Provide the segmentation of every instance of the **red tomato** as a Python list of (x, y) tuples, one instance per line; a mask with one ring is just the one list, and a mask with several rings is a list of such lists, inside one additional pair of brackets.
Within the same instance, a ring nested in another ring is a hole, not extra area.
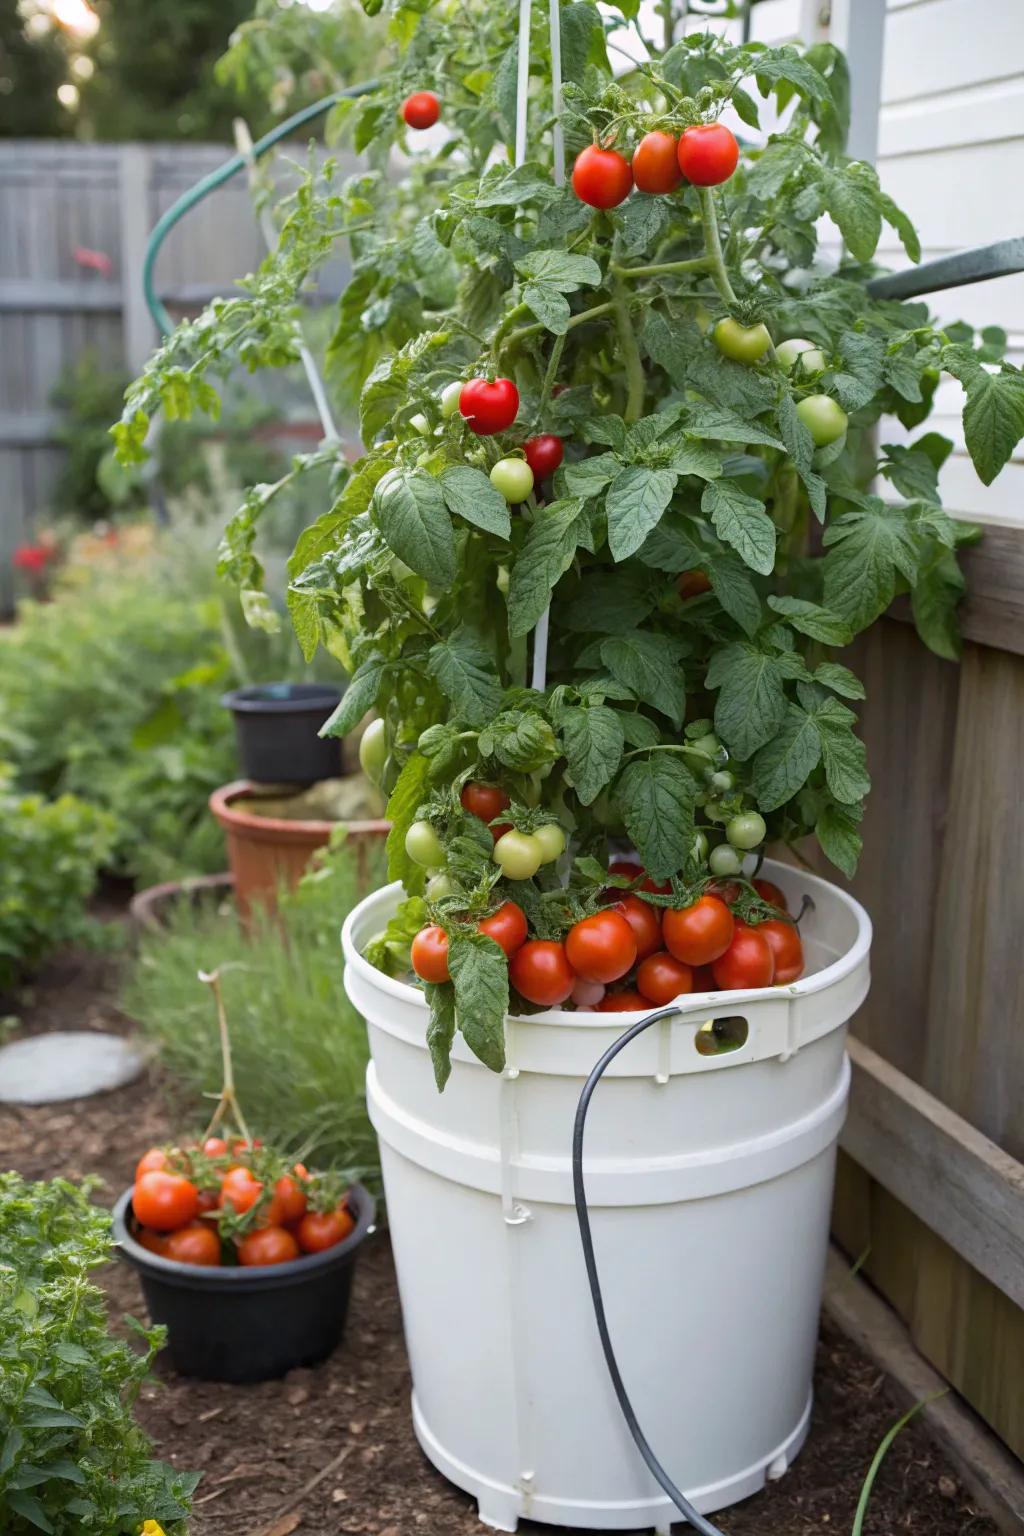
[(422, 91), (411, 94), (402, 104), (402, 116), (407, 125), (418, 130), (424, 130), (434, 125), (438, 120), (440, 113), (440, 100), (434, 93), (429, 91)]
[(320, 1252), (335, 1246), (346, 1238), (355, 1227), (355, 1220), (343, 1204), (333, 1211), (325, 1212), (309, 1212), (300, 1221), (297, 1230), (298, 1243), (304, 1253)]
[(264, 1142), (259, 1138), (254, 1138), (250, 1141), (243, 1138), (235, 1138), (231, 1143), (231, 1152), (236, 1155), (250, 1152), (256, 1149), (262, 1148)]
[(241, 1266), (260, 1267), (289, 1262), (300, 1257), (300, 1247), (294, 1235), (279, 1225), (269, 1225), (247, 1234), (238, 1245), (238, 1256)]
[(165, 1242), (164, 1257), (184, 1263), (210, 1267), (221, 1265), (221, 1246), (218, 1234), (214, 1227), (205, 1222), (194, 1222), (169, 1234)]
[(614, 910), (620, 913), (631, 926), (636, 940), (636, 960), (641, 961), (661, 948), (662, 942), (660, 914), (658, 910), (633, 893), (627, 893), (616, 902)]
[(662, 194), (671, 192), (680, 185), (682, 178), (677, 156), (677, 139), (671, 134), (661, 130), (655, 130), (646, 134), (641, 140), (632, 156), (632, 174), (638, 191), (651, 194)]
[(704, 187), (721, 184), (730, 178), (738, 164), (739, 150), (735, 137), (725, 124), (713, 123), (687, 127), (679, 140), (677, 156), (679, 168), (686, 180), (697, 186)]
[(677, 590), (680, 598), (684, 601), (703, 594), (711, 590), (711, 581), (706, 572), (699, 568), (694, 568), (682, 572), (677, 579)]
[(507, 378), (499, 378), (493, 381), (477, 377), (463, 386), (459, 398), (459, 412), (476, 435), (492, 435), (506, 430), (515, 420), (519, 406), (519, 392), (514, 382)]
[(203, 1143), (202, 1150), (205, 1156), (212, 1158), (226, 1155), (228, 1150), (226, 1141), (220, 1137), (210, 1136)]
[(136, 1182), (147, 1172), (166, 1170), (169, 1162), (166, 1152), (159, 1148), (153, 1148), (146, 1152), (138, 1161), (135, 1171), (135, 1180)]
[(609, 873), (634, 879), (643, 874), (642, 866), (637, 862), (619, 858), (612, 860), (609, 865)]
[(200, 1189), (198, 1197), (198, 1214), (201, 1215), (217, 1208), (219, 1204), (218, 1191), (207, 1189)]
[(734, 924), (732, 915), (725, 903), (715, 895), (703, 894), (693, 905), (680, 909), (666, 909), (661, 920), (665, 946), (675, 958), (691, 966), (705, 965), (719, 958), (728, 948), (733, 938)]
[(628, 989), (612, 993), (608, 993), (597, 1006), (597, 1011), (608, 1012), (642, 1012), (649, 1011), (650, 1005), (639, 991)]
[(222, 1180), (219, 1202), (221, 1207), (231, 1207), (237, 1214), (242, 1214), (252, 1208), (260, 1198), (263, 1190), (263, 1183), (254, 1177), (250, 1170), (242, 1167), (235, 1167), (226, 1172)]
[(755, 890), (762, 899), (782, 911), (789, 911), (788, 903), (785, 895), (781, 888), (773, 882), (762, 878), (757, 878), (752, 881)]
[(448, 937), (443, 928), (437, 925), (428, 925), (419, 931), (412, 942), (411, 955), (413, 970), (423, 980), (433, 983), (441, 983), (450, 980), (448, 961)]
[(641, 885), (641, 889), (650, 893), (666, 895), (670, 893), (672, 888), (669, 881), (661, 882), (657, 882), (647, 875)]
[(166, 1248), (168, 1239), (167, 1234), (155, 1230), (151, 1228), (142, 1226), (134, 1234), (137, 1242), (148, 1251), (166, 1257)]
[(525, 458), (537, 481), (544, 479), (552, 475), (562, 463), (564, 451), (562, 438), (554, 434), (545, 433), (527, 440), (524, 445)]
[(511, 958), (526, 941), (528, 930), (527, 920), (521, 908), (514, 902), (508, 900), (493, 914), (481, 920), (477, 925), (479, 931), (489, 936), (498, 943), (507, 956)]
[(647, 956), (637, 970), (637, 988), (646, 1000), (654, 1004), (665, 1007), (679, 995), (693, 990), (693, 972), (691, 967), (663, 951)]
[(779, 919), (773, 919), (756, 925), (754, 930), (766, 939), (772, 951), (774, 962), (774, 985), (791, 984), (803, 974), (805, 962), (799, 932), (794, 923)]
[(566, 946), (557, 941), (529, 940), (519, 949), (510, 961), (509, 975), (512, 985), (527, 1000), (538, 1005), (551, 1007), (563, 1003), (570, 995), (578, 977), (567, 959)]
[(609, 909), (590, 916), (575, 924), (568, 934), (565, 943), (566, 956), (573, 970), (585, 980), (607, 984), (624, 976), (634, 966), (637, 956), (637, 940), (631, 923), (619, 912)]
[(767, 939), (758, 929), (737, 920), (734, 926), (734, 933), (728, 949), (714, 961), (712, 971), (718, 989), (727, 990), (766, 987), (771, 985), (774, 977), (774, 961), (772, 949)]
[(510, 805), (510, 798), (505, 791), (495, 786), (470, 781), (462, 788), (460, 802), (465, 810), (488, 824)]
[(182, 1175), (159, 1170), (151, 1170), (135, 1183), (132, 1196), (132, 1205), (136, 1217), (141, 1224), (166, 1233), (187, 1224), (195, 1219), (198, 1209), (198, 1192), (194, 1184)]
[(693, 979), (692, 991), (696, 993), (703, 992), (710, 992), (718, 990), (714, 978), (711, 967), (707, 965), (692, 967)]
[(266, 1213), (266, 1225), (284, 1225), (298, 1221), (305, 1214), (307, 1206), (307, 1197), (300, 1185), (289, 1175), (282, 1175), (275, 1183), (271, 1200)]
[(607, 209), (617, 206), (629, 195), (633, 184), (633, 176), (629, 163), (616, 151), (591, 144), (581, 152), (574, 164), (571, 180), (573, 189), (580, 200), (595, 208)]

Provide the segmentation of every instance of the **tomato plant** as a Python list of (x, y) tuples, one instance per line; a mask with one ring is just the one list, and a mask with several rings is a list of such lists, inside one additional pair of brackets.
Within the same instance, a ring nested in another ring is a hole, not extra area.
[[(393, 67), (335, 125), (370, 164), (348, 180), (314, 168), (285, 207), (278, 247), (240, 297), (218, 303), (169, 338), (131, 389), (116, 433), (122, 458), (139, 461), (154, 410), (212, 411), (223, 366), (277, 367), (298, 355), (297, 297), (343, 238), (353, 271), (334, 318), (332, 389), (358, 418), (364, 454), (350, 465), (336, 443), (297, 458), (281, 485), (329, 483), (289, 565), (288, 606), (304, 653), (343, 658), (349, 686), (331, 727), (344, 735), (375, 709), (385, 722), (389, 871), (408, 897), (366, 954), (383, 969), (406, 976), (408, 948), (422, 929), (439, 928), (448, 940), (448, 980), (424, 980), (435, 1071), (443, 1087), (450, 1041), (464, 1023), (480, 1060), (500, 1068), (510, 987), (532, 1006), (618, 1007), (572, 933), (590, 934), (617, 901), (651, 895), (670, 957), (732, 975), (745, 954), (764, 961), (763, 908), (749, 879), (768, 846), (811, 839), (848, 876), (856, 869), (869, 777), (856, 717), (864, 686), (846, 664), (846, 646), (903, 595), (924, 641), (943, 657), (957, 655), (958, 549), (971, 532), (941, 509), (938, 486), (947, 440), (919, 432), (943, 370), (964, 385), (968, 448), (986, 482), (1005, 464), (1024, 425), (1024, 375), (964, 327), (936, 327), (922, 304), (874, 299), (866, 283), (886, 224), (917, 260), (918, 237), (871, 167), (844, 153), (845, 64), (831, 46), (763, 48), (696, 31), (638, 68), (614, 74), (603, 17), (591, 0), (574, 0), (561, 118), (574, 161), (568, 186), (554, 173), (550, 69), (541, 53), (531, 59), (525, 157), (515, 155), (512, 97), (517, 8), (423, 4), (404, 7)], [(261, 516), (282, 487), (253, 486), (225, 532), (218, 569), (244, 591), (249, 612), (268, 606), (257, 548)], [(436, 154), (426, 146), (398, 177), (384, 174), (392, 144), (408, 144), (400, 106), (429, 65), (448, 137)], [(485, 928), (509, 900), (524, 914), (527, 938), (511, 955)], [(751, 131), (766, 104), (774, 131), (741, 147), (723, 119), (734, 107)], [(817, 245), (825, 214), (840, 231), (844, 251), (827, 269)], [(494, 819), (469, 803), (480, 784), (506, 797)], [(878, 448), (878, 421), (898, 417), (908, 440)], [(979, 416), (1007, 423), (998, 434), (976, 430)], [(613, 985), (635, 992), (629, 967)]]

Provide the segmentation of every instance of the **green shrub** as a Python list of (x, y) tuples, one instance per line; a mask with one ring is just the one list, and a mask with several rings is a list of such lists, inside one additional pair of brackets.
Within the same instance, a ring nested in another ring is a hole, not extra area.
[(0, 1472), (0, 1527), (6, 1536), (84, 1536), (137, 1531), (148, 1518), (162, 1523), (168, 1536), (183, 1530), (197, 1476), (178, 1472), (151, 1457), (151, 1444), (132, 1416), (132, 1407), (164, 1331), (138, 1329), (148, 1348), (141, 1353), (108, 1333), (105, 1297), (88, 1276), (112, 1256), (110, 1216), (90, 1204), (86, 1191), (60, 1179), (32, 1185), (13, 1172), (0, 1175)]
[(210, 791), (239, 773), (231, 717), (219, 702), (223, 691), (255, 676), (270, 676), (289, 656), (293, 667), (298, 655), (292, 642), (246, 631), (248, 654), (242, 656), (207, 564), (208, 551), (189, 543), (196, 534), (177, 530), (166, 540), (182, 539), (182, 548), (165, 547), (141, 566), (79, 572), (80, 585), (63, 591), (53, 604), (24, 604), (14, 628), (0, 640), (0, 754), (12, 763), (20, 786), (47, 794), (71, 792), (112, 813), (116, 826), (110, 858), (114, 868), (145, 883), (221, 868), (225, 861), (222, 833), (206, 809)]
[(85, 936), (89, 925), (84, 907), (94, 887), (98, 867), (106, 857), (112, 844), (113, 822), (109, 816), (69, 794), (49, 802), (39, 795), (19, 793), (12, 788), (7, 767), (0, 763), (0, 987), (8, 987), (24, 967), (34, 965), (51, 947)]
[[(342, 845), (291, 893), (281, 893), (278, 920), (258, 917), (247, 935), (233, 909), (216, 911), (179, 903), (164, 932), (145, 936), (123, 991), (122, 1004), (159, 1048), (171, 1098), (183, 1128), (201, 1129), (209, 1110), (200, 1096), (219, 1087), (221, 1064), (213, 1001), (196, 973), (221, 968), (224, 999), (231, 1032), (236, 1088), (252, 1132), (277, 1145), (311, 1147), (318, 1164), (374, 1174), (378, 1160), (375, 1138), (365, 1113), (364, 1076), (368, 1054), (364, 1025), (343, 992), (339, 927), (361, 894), (353, 861)], [(376, 884), (383, 870), (377, 868), (369, 877)]]

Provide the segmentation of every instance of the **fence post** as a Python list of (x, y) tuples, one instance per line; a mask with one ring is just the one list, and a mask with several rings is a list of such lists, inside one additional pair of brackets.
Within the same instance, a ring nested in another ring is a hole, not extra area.
[(156, 342), (155, 330), (146, 306), (142, 286), (142, 267), (151, 224), (150, 201), (150, 149), (142, 144), (129, 144), (122, 147), (120, 161), (120, 257), (123, 313), (123, 344), (125, 360), (131, 373), (140, 372)]

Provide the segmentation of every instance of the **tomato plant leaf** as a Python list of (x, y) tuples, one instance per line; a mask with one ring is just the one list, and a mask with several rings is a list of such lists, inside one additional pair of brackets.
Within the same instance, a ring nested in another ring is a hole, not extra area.
[(454, 579), (456, 567), (454, 537), (451, 521), (438, 480), (423, 470), (396, 469), (383, 477), (374, 490), (372, 504), (374, 518), (386, 542), (396, 555), (414, 571), (436, 585), (446, 586)]
[(653, 469), (637, 465), (622, 469), (608, 490), (605, 502), (608, 520), (608, 543), (615, 561), (625, 560), (640, 548), (651, 529), (656, 526), (672, 497), (677, 478), (673, 470)]
[(656, 708), (677, 726), (681, 725), (685, 706), (685, 679), (678, 663), (686, 648), (685, 642), (675, 637), (639, 630), (627, 635), (608, 637), (599, 646), (601, 660), (612, 675), (632, 691), (633, 695)]
[(571, 562), (577, 546), (580, 515), (584, 503), (578, 498), (553, 503), (542, 509), (533, 524), (511, 572), (508, 596), (508, 620), (510, 637), (526, 634), (536, 623), (549, 601), (552, 590)]
[(957, 619), (957, 609), (965, 591), (966, 583), (954, 554), (948, 549), (940, 547), (921, 569), (911, 595), (911, 608), (916, 628), (922, 640), (935, 654), (952, 661), (959, 660), (962, 648)]
[(715, 711), (715, 728), (736, 757), (744, 762), (776, 734), (786, 713), (787, 703), (783, 680), (784, 674), (780, 660), (747, 641), (736, 641), (713, 652), (706, 678), (707, 687), (720, 690)]
[(822, 538), (827, 550), (822, 564), (825, 605), (857, 633), (881, 614), (895, 596), (897, 574), (912, 583), (916, 576), (919, 557), (912, 534), (900, 508), (885, 503), (876, 497), (861, 498), (858, 508), (846, 513), (826, 529)]
[(967, 401), (963, 416), (966, 446), (979, 477), (985, 485), (990, 484), (1009, 459), (1024, 434), (1024, 373), (1005, 365), (999, 373), (990, 373), (980, 370), (964, 380), (967, 393)]
[(571, 312), (568, 300), (558, 288), (543, 283), (531, 281), (525, 284), (523, 290), (523, 300), (542, 325), (555, 335), (562, 335), (566, 333)]
[(657, 751), (645, 758), (634, 759), (624, 767), (615, 784), (614, 797), (630, 837), (650, 875), (656, 879), (664, 879), (682, 869), (693, 842), (696, 783), (677, 754)]
[(430, 1011), (426, 1037), (428, 1050), (431, 1058), (436, 1085), (439, 1092), (443, 1091), (451, 1074), (451, 1051), (454, 1040), (456, 1023), (455, 1014), (455, 992), (451, 981), (438, 984), (424, 983), (424, 991)]
[(601, 280), (601, 269), (593, 258), (559, 249), (532, 250), (515, 263), (516, 270), (523, 276), (562, 293), (573, 293), (582, 286), (598, 284)]
[(493, 655), (478, 635), (466, 626), (461, 626), (447, 638), (434, 644), (428, 653), (427, 668), (452, 704), (458, 716), (472, 725), (481, 725), (488, 721), (501, 706), (502, 686), (496, 672)]
[(760, 597), (740, 559), (730, 551), (724, 550), (707, 556), (705, 561), (713, 592), (724, 610), (749, 637), (760, 627), (763, 611)]
[(709, 516), (720, 537), (735, 549), (746, 565), (760, 574), (769, 574), (774, 569), (776, 538), (776, 529), (762, 502), (741, 489), (735, 482), (723, 479), (709, 482), (705, 487), (701, 502), (702, 511)]
[(755, 754), (752, 765), (751, 784), (759, 809), (764, 812), (775, 810), (791, 799), (804, 784), (821, 759), (821, 741), (814, 717), (798, 705), (790, 703), (779, 732)]
[(828, 804), (819, 814), (814, 828), (816, 837), (826, 857), (849, 878), (853, 879), (862, 848), (862, 839), (858, 829), (863, 807)]
[(686, 409), (687, 427), (702, 437), (718, 441), (781, 448), (782, 444), (776, 436), (758, 422), (744, 419), (726, 407), (698, 402), (688, 402)]
[(621, 472), (623, 465), (614, 453), (603, 453), (566, 465), (560, 473), (566, 490), (573, 497), (590, 498), (598, 495)]
[(548, 721), (538, 714), (521, 710), (503, 711), (479, 735), (477, 746), (481, 756), (493, 756), (505, 767), (521, 772), (533, 772), (554, 761), (558, 754), (554, 731)]
[(417, 817), (417, 813), (427, 794), (431, 771), (431, 760), (419, 752), (413, 752), (406, 761), (388, 801), (387, 816), (392, 825), (387, 837), (386, 846), (389, 880), (401, 880), (411, 894), (422, 892), (425, 877), (423, 868), (410, 859), (405, 848), (405, 839), (409, 828)]
[(481, 530), (492, 533), (507, 540), (511, 532), (511, 522), (508, 504), (484, 472), (470, 465), (453, 465), (443, 471), (439, 479), (440, 490), (448, 510)]
[(288, 589), (286, 597), (287, 604), (293, 627), (305, 660), (311, 661), (317, 650), (320, 638), (319, 600), (315, 591), (303, 590), (293, 586)]
[(879, 199), (877, 176), (864, 162), (855, 161), (843, 168), (824, 167), (820, 176), (826, 208), (838, 227), (843, 238), (855, 258), (861, 262), (870, 261), (877, 247), (881, 233), (882, 214)]
[(566, 709), (559, 719), (559, 729), (562, 747), (567, 761), (568, 781), (575, 789), (582, 804), (590, 805), (616, 774), (621, 760), (624, 744), (623, 726), (619, 714), (603, 704), (586, 707), (580, 706)]
[(833, 662), (823, 662), (818, 665), (813, 674), (814, 681), (849, 699), (862, 699), (866, 696), (864, 686), (851, 670), (841, 665)]
[(814, 710), (814, 721), (818, 732), (827, 783), (834, 798), (842, 804), (858, 804), (870, 790), (870, 780), (866, 770), (866, 750), (864, 744), (854, 733), (852, 728), (856, 718), (852, 712), (836, 700), (830, 700)]
[(344, 737), (356, 727), (365, 715), (376, 703), (387, 665), (382, 653), (374, 652), (353, 673), (336, 708), (318, 732), (321, 737)]
[(449, 968), (454, 988), (455, 1014), (459, 1029), (471, 1051), (491, 1070), (500, 1072), (505, 1064), (504, 1020), (508, 1011), (509, 991), (507, 957), (493, 938), (460, 926), (449, 933)]
[(793, 628), (806, 635), (827, 645), (846, 646), (852, 638), (852, 633), (847, 623), (829, 610), (811, 602), (793, 597), (770, 595), (767, 600), (769, 607), (786, 618)]

